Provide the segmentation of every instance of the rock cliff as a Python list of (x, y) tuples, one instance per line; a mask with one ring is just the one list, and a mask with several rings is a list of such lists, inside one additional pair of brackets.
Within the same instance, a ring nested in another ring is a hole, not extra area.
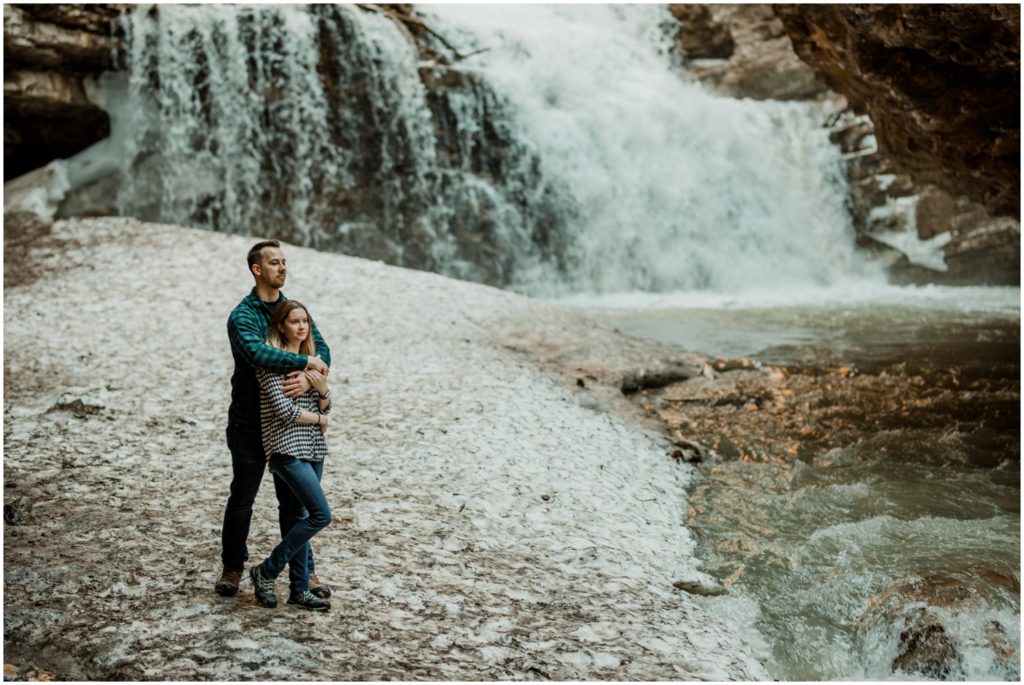
[(775, 5), (775, 10), (801, 59), (819, 71), (830, 88), (846, 96), (856, 111), (868, 113), (874, 123), (879, 148), (902, 170), (921, 182), (934, 184), (954, 194), (964, 194), (997, 214), (1019, 214), (1020, 180), (1020, 6), (1013, 5)]
[(85, 79), (113, 67), (116, 45), (114, 21), (122, 9), (115, 5), (62, 5), (4, 4), (4, 54), (5, 58), (4, 103), (5, 122), (4, 137), (5, 180), (21, 175), (54, 159), (71, 156), (109, 135), (109, 116), (90, 100), (86, 92)]

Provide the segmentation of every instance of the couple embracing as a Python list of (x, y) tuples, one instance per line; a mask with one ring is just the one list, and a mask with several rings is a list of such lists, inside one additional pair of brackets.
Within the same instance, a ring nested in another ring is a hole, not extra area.
[(281, 541), (264, 560), (248, 569), (257, 602), (268, 608), (276, 607), (275, 579), (288, 565), (290, 590), (288, 604), (299, 608), (324, 611), (330, 608), (330, 589), (317, 579), (310, 539), (331, 522), (331, 512), (320, 483), (327, 449), (324, 437), (332, 404), (328, 382), (330, 351), (304, 304), (286, 298), (281, 291), (287, 274), (285, 257), (277, 240), (259, 242), (250, 249), (246, 260), (256, 286), (235, 308), (228, 319), (228, 333), (235, 363), (227, 435), (233, 474), (222, 530), (222, 573), (214, 588), (223, 597), (237, 594), (248, 553), (247, 542), (253, 506), (265, 469), (269, 467), (277, 496)]

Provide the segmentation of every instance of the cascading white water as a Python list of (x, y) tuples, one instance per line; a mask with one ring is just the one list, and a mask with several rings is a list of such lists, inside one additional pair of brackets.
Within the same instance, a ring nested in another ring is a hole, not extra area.
[(499, 131), (501, 106), (487, 90), (468, 77), (430, 91), (421, 77), (418, 45), (400, 23), (385, 15), (351, 6), (182, 6), (138, 7), (125, 17), (128, 82), (115, 96), (98, 94), (112, 109), (113, 129), (123, 151), (118, 206), (120, 213), (232, 232), (272, 235), (305, 245), (343, 251), (474, 280), (507, 284), (515, 267), (539, 260), (536, 224), (555, 225), (547, 188), (535, 175), (536, 162), (506, 128)]
[(351, 6), (164, 6), (134, 9), (125, 21), (129, 85), (111, 101), (114, 135), (122, 149), (118, 209), (124, 214), (227, 231), (278, 236), (297, 243), (352, 253), (542, 295), (592, 292), (718, 290), (833, 284), (852, 275), (878, 274), (854, 249), (837, 149), (829, 142), (820, 108), (810, 104), (739, 101), (714, 95), (689, 79), (671, 48), (669, 13), (661, 6), (417, 6), (432, 32), (415, 39), (397, 20)]
[[(671, 66), (671, 32), (679, 27), (662, 7), (656, 6), (417, 6), (420, 11), (459, 37), (450, 40), (484, 51), (457, 66), (477, 73), (510, 102), (517, 127), (539, 148), (543, 174), (566, 183), (578, 213), (566, 227), (573, 235), (568, 283), (570, 290), (595, 292), (711, 289), (729, 290), (797, 284), (823, 285), (853, 274), (871, 273), (853, 249), (853, 233), (844, 205), (845, 189), (837, 152), (821, 125), (822, 111), (810, 104), (742, 101), (717, 96), (684, 78)], [(520, 274), (520, 278), (544, 282), (544, 275)]]
[(314, 232), (306, 211), (314, 196), (313, 166), (332, 176), (344, 173), (347, 150), (329, 145), (326, 97), (316, 69), (319, 55), (316, 26), (309, 14), (210, 5), (158, 11), (162, 14), (173, 13), (174, 20), (157, 20), (155, 11), (141, 6), (125, 16), (127, 60), (131, 67), (127, 105), (115, 121), (115, 131), (126, 139), (125, 182), (118, 197), (121, 212), (154, 214), (163, 220), (244, 230), (268, 223), (260, 214), (262, 196), (278, 191), (267, 187), (269, 179), (278, 184), (282, 195), (281, 213), (275, 219), (293, 224), (295, 239), (306, 241)]

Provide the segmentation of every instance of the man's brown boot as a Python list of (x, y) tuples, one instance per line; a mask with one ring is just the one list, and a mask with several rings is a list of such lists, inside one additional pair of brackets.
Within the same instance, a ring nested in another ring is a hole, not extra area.
[(215, 592), (221, 596), (230, 597), (236, 595), (238, 591), (242, 574), (242, 570), (236, 570), (224, 569), (215, 586)]
[(309, 580), (309, 591), (318, 597), (325, 599), (331, 596), (331, 591), (329, 587), (319, 581), (315, 573), (310, 575)]

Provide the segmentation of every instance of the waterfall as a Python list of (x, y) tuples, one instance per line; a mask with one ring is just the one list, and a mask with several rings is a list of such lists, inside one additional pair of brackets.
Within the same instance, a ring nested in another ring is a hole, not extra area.
[(832, 283), (865, 268), (854, 248), (837, 148), (829, 142), (821, 110), (810, 104), (739, 101), (716, 96), (690, 80), (671, 45), (671, 15), (661, 6), (416, 6), (425, 29), (355, 6), (163, 6), (134, 8), (124, 19), (127, 83), (108, 96), (120, 162), (116, 212), (146, 219), (266, 236), (544, 295), (590, 292), (716, 290)]
[(672, 68), (672, 34), (679, 26), (661, 6), (420, 6), (419, 10), (451, 27), (467, 44), (489, 49), (463, 68), (473, 69), (514, 104), (517, 127), (540, 148), (544, 175), (562, 180), (580, 212), (562, 229), (572, 234), (569, 281), (576, 290), (607, 292), (611, 291), (730, 290), (754, 285), (825, 284), (859, 271), (860, 259), (853, 249), (853, 232), (844, 204), (846, 191), (838, 154), (821, 125), (822, 111), (810, 104), (742, 101), (716, 96)]

